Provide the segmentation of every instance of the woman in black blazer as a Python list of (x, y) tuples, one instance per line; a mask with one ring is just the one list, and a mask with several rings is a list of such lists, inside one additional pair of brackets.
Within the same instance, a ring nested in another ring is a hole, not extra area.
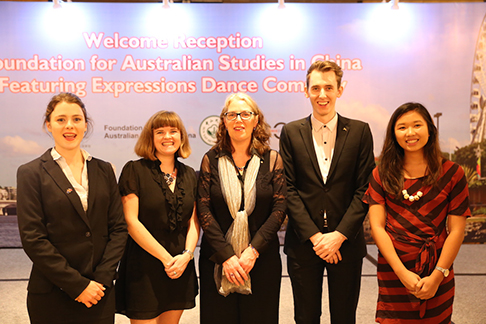
[(85, 151), (80, 148), (81, 141), (91, 126), (83, 102), (74, 94), (62, 93), (52, 98), (47, 108), (44, 119), (44, 127), (53, 135), (55, 146), (40, 157), (19, 167), (17, 175), (17, 196), (19, 230), (25, 252), (34, 263), (28, 285), (27, 305), (31, 323), (61, 324), (70, 323), (114, 323), (115, 297), (112, 287), (118, 263), (122, 255), (127, 236), (121, 201), (112, 167), (109, 163), (93, 158)]

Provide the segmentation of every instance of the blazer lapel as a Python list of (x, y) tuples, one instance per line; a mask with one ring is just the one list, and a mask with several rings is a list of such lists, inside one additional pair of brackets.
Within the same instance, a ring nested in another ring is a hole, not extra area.
[(312, 163), (314, 169), (322, 185), (324, 185), (321, 172), (319, 166), (313, 143), (312, 129), (311, 116), (309, 116), (302, 124), (300, 130), (301, 135), (303, 139), (304, 145), (308, 155)]
[(101, 178), (100, 177), (99, 174), (99, 170), (91, 161), (87, 161), (88, 177), (89, 186), (88, 197), (88, 216), (91, 216), (90, 210), (91, 212), (93, 209), (92, 207), (95, 201), (96, 193), (98, 187), (97, 183), (97, 179)]
[(333, 156), (328, 176), (328, 181), (332, 177), (333, 173), (336, 169), (340, 156), (343, 151), (346, 140), (349, 133), (349, 128), (348, 121), (342, 117), (338, 113), (338, 121), (336, 133), (336, 139)]
[(56, 184), (66, 196), (69, 200), (78, 214), (86, 223), (89, 227), (89, 222), (86, 214), (82, 206), (81, 201), (75, 190), (57, 163), (53, 160), (49, 149), (42, 157), (43, 162), (44, 162), (43, 166), (46, 171), (51, 177)]

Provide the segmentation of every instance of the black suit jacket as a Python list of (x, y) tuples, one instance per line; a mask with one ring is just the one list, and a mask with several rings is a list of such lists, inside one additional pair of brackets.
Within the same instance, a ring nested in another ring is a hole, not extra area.
[[(373, 151), (373, 141), (369, 125), (363, 122), (346, 118), (338, 115), (337, 134), (333, 156), (326, 185), (323, 181), (313, 143), (311, 117), (304, 118), (285, 125), (282, 130), (280, 138), (280, 149), (286, 174), (288, 191), (287, 201), (289, 221), (285, 241), (285, 251), (288, 256), (307, 262), (320, 262), (321, 260), (315, 253), (309, 238), (318, 232), (330, 232), (337, 230), (348, 238), (342, 245), (340, 251), (344, 261), (360, 258), (366, 256), (366, 247), (362, 228), (362, 224), (368, 210), (368, 205), (363, 203), (361, 199), (367, 188), (370, 176), (375, 165)], [(328, 219), (328, 229), (324, 228), (324, 211)]]
[(93, 158), (87, 162), (89, 186), (88, 211), (84, 211), (79, 197), (60, 167), (52, 158), (49, 150), (39, 158), (19, 167), (17, 174), (17, 205), (19, 229), (24, 250), (33, 262), (28, 288), (31, 293), (49, 293), (56, 285), (74, 299), (85, 289), (92, 279), (108, 287), (112, 286), (118, 263), (123, 253), (127, 236), (121, 200), (113, 170), (109, 163)]

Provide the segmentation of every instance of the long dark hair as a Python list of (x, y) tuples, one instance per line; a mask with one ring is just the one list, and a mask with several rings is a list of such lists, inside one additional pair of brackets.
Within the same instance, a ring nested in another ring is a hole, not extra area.
[(427, 125), (429, 136), (428, 140), (423, 150), (425, 160), (427, 161), (426, 176), (423, 183), (425, 185), (430, 185), (436, 182), (440, 175), (443, 157), (441, 153), (437, 129), (433, 122), (431, 115), (423, 105), (419, 103), (409, 102), (398, 107), (392, 115), (388, 124), (385, 138), (378, 168), (384, 189), (389, 193), (395, 195), (399, 195), (403, 189), (404, 175), (404, 150), (397, 141), (395, 134), (395, 126), (399, 118), (406, 113), (411, 111), (415, 111), (423, 117)]

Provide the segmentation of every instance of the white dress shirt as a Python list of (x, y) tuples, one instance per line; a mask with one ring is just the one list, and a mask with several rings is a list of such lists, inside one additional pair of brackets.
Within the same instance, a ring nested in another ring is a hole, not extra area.
[(53, 158), (61, 168), (63, 172), (71, 184), (78, 195), (81, 201), (84, 211), (87, 211), (88, 207), (88, 191), (89, 189), (88, 180), (87, 161), (91, 161), (92, 157), (89, 153), (81, 149), (82, 154), (84, 159), (84, 166), (82, 171), (81, 184), (76, 181), (71, 170), (64, 157), (62, 157), (54, 147), (51, 151), (51, 155)]
[(324, 124), (315, 118), (312, 113), (311, 119), (312, 127), (312, 131), (314, 146), (319, 166), (324, 183), (326, 183), (328, 176), (331, 163), (334, 151), (335, 144), (337, 131), (337, 124), (338, 118), (337, 114), (326, 124)]

